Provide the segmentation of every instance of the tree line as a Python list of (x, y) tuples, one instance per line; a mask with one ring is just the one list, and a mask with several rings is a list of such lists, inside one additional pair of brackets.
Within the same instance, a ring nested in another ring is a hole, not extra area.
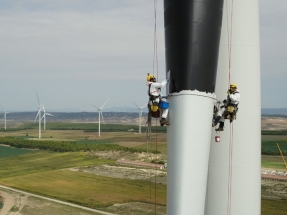
[[(57, 152), (67, 152), (90, 151), (122, 151), (134, 153), (136, 152), (140, 153), (142, 152), (146, 152), (146, 149), (135, 148), (131, 148), (122, 146), (115, 144), (91, 144), (81, 143), (62, 141), (54, 141), (36, 140), (32, 140), (20, 138), (8, 137), (0, 137), (0, 144), (7, 145), (17, 148), (33, 149), (46, 150)], [(160, 151), (152, 150), (151, 153), (160, 153)]]
[(287, 130), (262, 130), (261, 133), (261, 135), (287, 135)]

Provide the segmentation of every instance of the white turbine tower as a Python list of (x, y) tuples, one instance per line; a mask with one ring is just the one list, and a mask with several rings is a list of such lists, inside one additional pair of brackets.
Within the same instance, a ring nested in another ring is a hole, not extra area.
[(6, 114), (10, 112), (6, 112), (2, 105), (1, 106), (4, 112), (4, 118), (3, 116), (5, 127), (5, 131), (6, 129)]
[(100, 108), (94, 105), (91, 105), (97, 108), (99, 113), (99, 127), (98, 132), (100, 138), (100, 117), (101, 115), (103, 119), (102, 110), (102, 109), (107, 102), (108, 100), (100, 107)]
[(139, 133), (141, 133), (141, 125), (142, 113), (142, 109), (147, 105), (145, 105), (141, 107), (139, 107), (136, 103), (132, 101), (138, 108), (139, 110)]
[(44, 113), (42, 117), (43, 119), (44, 117), (44, 131), (46, 128), (46, 115), (53, 116), (52, 114), (46, 112), (46, 111), (44, 107), (43, 102), (41, 106), (42, 106), (42, 109)]
[(39, 119), (39, 139), (41, 139), (41, 122), (42, 116), (41, 118), (42, 105), (40, 103), (39, 98), (37, 92), (36, 93), (38, 101), (38, 106), (39, 104), (38, 111), (38, 112), (34, 121), (34, 124), (37, 118)]

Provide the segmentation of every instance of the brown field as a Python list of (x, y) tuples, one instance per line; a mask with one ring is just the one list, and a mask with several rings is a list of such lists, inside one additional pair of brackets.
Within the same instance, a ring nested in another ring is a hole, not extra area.
[(261, 117), (261, 129), (264, 130), (287, 130), (287, 118), (279, 117)]

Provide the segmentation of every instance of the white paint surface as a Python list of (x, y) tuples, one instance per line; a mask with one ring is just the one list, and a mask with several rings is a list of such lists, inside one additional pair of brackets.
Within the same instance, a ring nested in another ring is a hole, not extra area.
[[(220, 133), (220, 143), (215, 143), (214, 138), (216, 134), (214, 130), (211, 139), (208, 182), (206, 201), (206, 215), (261, 215), (261, 180), (260, 176), (261, 166), (261, 111), (260, 78), (259, 27), (258, 0), (245, 0), (235, 1), (229, 0), (225, 1), (219, 60), (215, 93), (218, 99), (222, 100), (226, 98), (229, 85), (228, 52), (227, 21), (226, 1), (230, 5), (234, 2), (233, 8), (231, 62), (230, 82), (237, 84), (240, 91), (241, 98), (237, 118), (233, 123), (233, 131), (229, 121), (225, 121), (225, 125), (224, 132)], [(228, 152), (233, 142), (233, 147), (232, 154)], [(230, 169), (233, 173), (229, 176)], [(230, 184), (230, 189), (227, 188)], [(233, 139), (231, 138), (233, 132)]]
[(168, 173), (167, 180), (168, 186), (167, 191), (168, 195), (167, 210), (167, 215), (185, 215), (189, 214), (204, 215), (204, 210), (209, 156), (211, 132), (211, 129), (210, 129), (215, 95), (203, 92), (193, 91), (182, 91), (179, 93), (173, 93), (171, 97), (167, 98), (170, 105), (169, 120), (171, 124), (168, 127), (167, 137), (168, 151)]

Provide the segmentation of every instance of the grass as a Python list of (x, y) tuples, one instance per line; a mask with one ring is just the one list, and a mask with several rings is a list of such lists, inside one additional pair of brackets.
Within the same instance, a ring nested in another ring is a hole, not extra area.
[(280, 171), (286, 171), (286, 168), (282, 159), (281, 156), (262, 156), (261, 159), (261, 167), (268, 169), (269, 169), (273, 170), (272, 169)]
[(155, 150), (160, 151), (161, 154), (167, 154), (167, 146), (166, 142), (156, 142), (152, 141), (152, 142), (141, 144), (134, 147), (134, 148), (143, 149), (143, 148), (147, 148), (148, 151)]
[[(60, 153), (41, 151), (35, 151), (37, 152), (13, 157), (9, 157), (0, 159), (0, 184), (16, 188), (30, 192), (67, 201), (93, 208), (107, 207), (115, 203), (133, 202), (137, 201), (142, 202), (150, 202), (150, 190), (154, 190), (153, 185), (148, 182), (136, 180), (117, 179), (79, 172), (72, 172), (64, 169), (70, 167), (93, 166), (105, 164), (113, 164), (114, 161), (88, 156), (84, 152), (64, 153)], [(157, 184), (157, 204), (166, 205), (166, 185)]]
[[(151, 184), (148, 182), (136, 180), (117, 179), (78, 172), (73, 172), (66, 170), (56, 170), (52, 171), (47, 171), (33, 174), (25, 175), (16, 178), (1, 179), (1, 184), (14, 187), (34, 193), (59, 199), (93, 208), (98, 208), (110, 206), (116, 203), (135, 202), (150, 202), (150, 188)], [(158, 184), (157, 187), (157, 203), (161, 205), (166, 205), (166, 186)]]
[(98, 159), (94, 157), (86, 156), (85, 152), (77, 152), (71, 153), (73, 152), (63, 153), (57, 153), (45, 151), (35, 151), (32, 153), (26, 154), (14, 157), (0, 158), (0, 180), (10, 178), (14, 178), (19, 176), (32, 174), (42, 172), (53, 170), (57, 170), (70, 167), (76, 167), (93, 165), (112, 164), (114, 163), (114, 161), (103, 159)]
[(279, 200), (266, 199), (262, 199), (261, 202), (261, 215), (286, 215), (287, 207), (287, 201), (283, 199)]
[(263, 140), (262, 143), (262, 148), (267, 151), (275, 152), (279, 152), (279, 150), (277, 146), (277, 142), (279, 144), (281, 151), (287, 151), (287, 141), (283, 140)]
[(0, 211), (3, 207), (3, 199), (0, 195)]
[(48, 202), (45, 200), (38, 198), (30, 196), (29, 195), (28, 200), (29, 204), (25, 204), (22, 210), (21, 209), (21, 214), (30, 215), (80, 215), (101, 215), (98, 213), (89, 211), (69, 206), (54, 202)]
[(12, 156), (16, 156), (24, 154), (33, 152), (34, 151), (23, 149), (19, 149), (5, 146), (1, 146), (0, 144), (0, 158), (8, 157)]

